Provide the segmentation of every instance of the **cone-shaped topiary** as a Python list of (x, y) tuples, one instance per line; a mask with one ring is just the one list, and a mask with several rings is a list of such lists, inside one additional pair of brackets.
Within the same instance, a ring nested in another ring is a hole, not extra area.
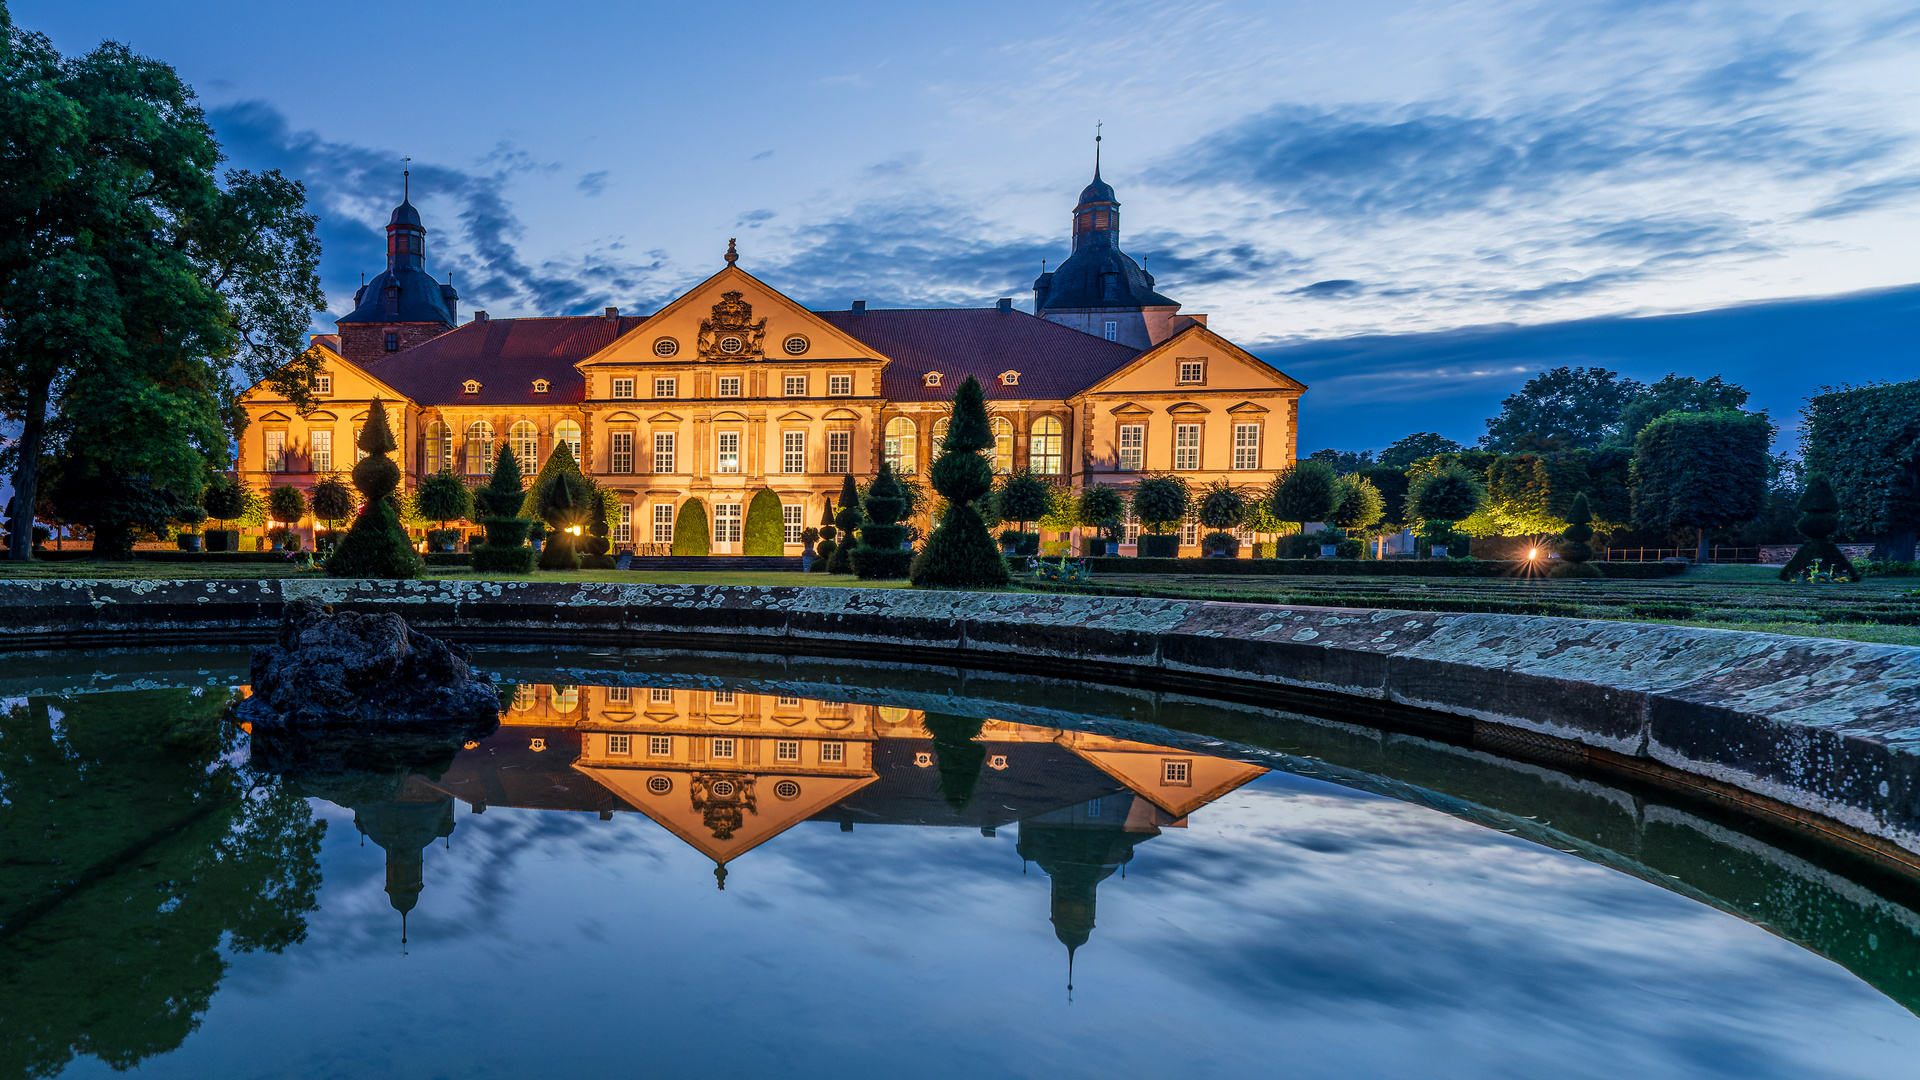
[(983, 719), (932, 713), (926, 713), (922, 726), (932, 735), (938, 770), (938, 784), (943, 798), (955, 812), (964, 810), (974, 796), (986, 756), (986, 746), (977, 740), (984, 726)]
[(949, 427), (929, 474), (935, 490), (947, 501), (947, 511), (910, 566), (910, 578), (915, 586), (970, 588), (1001, 586), (1009, 581), (1009, 572), (975, 504), (992, 489), (992, 466), (981, 453), (995, 446), (984, 405), (984, 391), (971, 375), (956, 391)]
[(825, 497), (825, 504), (822, 517), (818, 529), (819, 536), (824, 539), (833, 540), (837, 535), (837, 527), (835, 523), (835, 511), (832, 497)]
[(556, 440), (555, 445), (532, 482), (527, 487), (527, 499), (520, 512), (522, 516), (532, 520), (547, 521), (545, 494), (555, 475), (564, 472), (585, 479), (567, 440)]
[(891, 580), (907, 576), (914, 553), (906, 546), (907, 528), (897, 523), (906, 512), (907, 501), (888, 463), (883, 462), (862, 506), (867, 521), (861, 530), (859, 543), (851, 553), (852, 568), (860, 578), (870, 580)]
[(399, 468), (387, 455), (398, 447), (379, 399), (374, 400), (357, 446), (369, 456), (357, 463), (352, 472), (354, 484), (366, 501), (362, 511), (326, 562), (327, 573), (334, 577), (405, 579), (417, 577), (424, 571), (424, 562), (414, 550), (399, 520), (399, 505), (394, 492), (402, 476)]
[(486, 531), (486, 543), (473, 549), (473, 564), (476, 571), (491, 573), (527, 574), (533, 569), (535, 552), (525, 544), (531, 522), (517, 516), (525, 496), (521, 486), (521, 475), (516, 457), (503, 445), (497, 449), (493, 471), (487, 486), (474, 494), (477, 502), (485, 502), (487, 513), (481, 522)]
[(1829, 538), (1839, 529), (1838, 501), (1827, 477), (1817, 473), (1810, 476), (1807, 487), (1794, 507), (1802, 513), (1795, 527), (1806, 539), (1780, 574), (1781, 580), (1792, 580), (1802, 575), (1817, 561), (1825, 572), (1858, 581), (1859, 575), (1847, 557)]
[(856, 543), (855, 531), (862, 527), (863, 520), (857, 487), (852, 475), (848, 474), (843, 479), (843, 486), (835, 519), (841, 540), (829, 562), (827, 572), (831, 574), (853, 574), (851, 555)]
[(682, 503), (675, 520), (672, 554), (676, 556), (705, 556), (711, 553), (710, 525), (704, 502), (695, 496)]
[(1563, 577), (1584, 577), (1595, 578), (1603, 576), (1598, 567), (1590, 565), (1594, 550), (1590, 543), (1594, 533), (1590, 525), (1592, 518), (1589, 502), (1585, 493), (1580, 493), (1575, 496), (1567, 515), (1568, 526), (1562, 533), (1556, 546), (1560, 557), (1559, 565), (1553, 569), (1554, 576)]
[[(540, 569), (570, 571), (580, 568), (572, 529), (580, 527), (601, 508), (600, 500), (590, 484), (577, 470), (560, 469), (549, 475), (540, 492), (540, 502), (543, 518), (548, 528), (538, 562)], [(568, 452), (563, 442), (556, 454)]]
[(769, 488), (761, 488), (749, 502), (744, 525), (743, 554), (747, 556), (780, 556), (784, 554), (785, 532), (782, 504), (778, 494)]

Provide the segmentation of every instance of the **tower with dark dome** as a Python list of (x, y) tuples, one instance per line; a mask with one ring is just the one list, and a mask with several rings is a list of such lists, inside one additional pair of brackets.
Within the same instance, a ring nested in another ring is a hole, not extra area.
[(357, 364), (367, 365), (456, 328), (458, 295), (451, 283), (435, 282), (426, 271), (426, 230), (408, 192), (392, 213), (387, 228), (387, 263), (385, 271), (364, 284), (356, 294), (354, 311), (336, 321), (343, 357)]
[(1072, 219), (1072, 253), (1057, 269), (1040, 275), (1033, 284), (1035, 314), (1053, 322), (1143, 350), (1171, 336), (1179, 303), (1156, 292), (1154, 278), (1119, 248), (1120, 205), (1113, 188), (1101, 178), (1097, 153), (1094, 180), (1081, 191)]

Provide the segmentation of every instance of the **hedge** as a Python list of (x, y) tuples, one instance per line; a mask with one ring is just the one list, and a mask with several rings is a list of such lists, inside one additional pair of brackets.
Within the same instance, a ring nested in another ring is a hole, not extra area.
[(471, 567), (474, 561), (473, 553), (469, 552), (429, 552), (424, 557), (428, 566), (448, 566)]
[[(264, 551), (244, 552), (194, 552), (175, 550), (136, 550), (133, 554), (134, 560), (179, 563), (283, 563), (288, 561), (285, 552)], [(35, 559), (42, 561), (73, 561), (95, 558), (91, 549), (65, 550), (61, 551), (35, 549)]]
[[(1465, 577), (1495, 578), (1523, 576), (1527, 563), (1498, 560), (1410, 560), (1154, 558), (1108, 556), (1086, 559), (1088, 569), (1097, 574), (1179, 574), (1183, 575)], [(1607, 578), (1644, 579), (1667, 577), (1684, 571), (1686, 563), (1598, 563)]]

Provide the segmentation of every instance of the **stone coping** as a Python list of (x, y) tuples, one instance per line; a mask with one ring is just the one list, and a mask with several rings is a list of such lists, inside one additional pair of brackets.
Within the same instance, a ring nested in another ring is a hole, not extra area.
[(1585, 764), (1696, 794), (1832, 840), (1909, 873), (1920, 872), (1920, 648), (1777, 636), (1748, 632), (1546, 617), (1321, 608), (1129, 597), (843, 588), (482, 581), (394, 582), (295, 578), (267, 580), (119, 581), (47, 580), (0, 582), (0, 632), (7, 647), (263, 640), (272, 632), (283, 600), (306, 595), (350, 609), (397, 611), (419, 628), (477, 641), (600, 643), (853, 655), (1121, 682), (1294, 708), (1336, 698), (1343, 713), (1372, 723), (1417, 729), (1522, 757)]

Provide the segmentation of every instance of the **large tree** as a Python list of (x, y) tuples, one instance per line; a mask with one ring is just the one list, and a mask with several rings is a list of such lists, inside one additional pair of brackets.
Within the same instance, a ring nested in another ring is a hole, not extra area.
[(319, 251), (300, 185), (275, 173), (217, 172), (220, 150), (192, 92), (171, 68), (108, 42), (81, 58), (62, 58), (43, 36), (19, 30), (0, 8), (0, 280), (0, 408), (22, 428), (9, 456), (18, 492), (10, 557), (30, 558), (31, 515), (44, 460), (67, 459), (74, 474), (133, 477), (162, 497), (188, 504), (197, 498), (208, 470), (227, 464), (235, 371), (270, 382), (308, 410), (317, 358), (304, 354), (304, 331), (322, 300), (315, 271)]
[(1915, 558), (1916, 533), (1920, 533), (1920, 380), (1890, 385), (1831, 389), (1809, 399), (1803, 414), (1802, 456), (1808, 471), (1829, 477), (1837, 499), (1840, 530), (1855, 538), (1882, 537), (1888, 557), (1898, 561), (1911, 561)]
[(1381, 454), (1377, 466), (1403, 470), (1418, 460), (1438, 454), (1458, 452), (1464, 449), (1461, 445), (1436, 433), (1425, 432), (1408, 435), (1389, 445)]
[(1483, 448), (1502, 452), (1593, 448), (1616, 429), (1625, 406), (1645, 392), (1643, 384), (1598, 367), (1580, 369), (1561, 367), (1538, 374), (1502, 403), (1500, 415), (1487, 421), (1488, 432), (1479, 441)]
[(1723, 410), (1702, 413), (1672, 412), (1645, 426), (1637, 438), (1631, 469), (1635, 520), (1644, 527), (1695, 530), (1698, 562), (1707, 562), (1711, 531), (1755, 519), (1765, 509), (1769, 474), (1768, 451), (1774, 428), (1765, 414)]
[(1634, 447), (1639, 432), (1654, 420), (1671, 412), (1702, 412), (1742, 408), (1750, 396), (1747, 390), (1716, 375), (1704, 381), (1676, 374), (1671, 374), (1648, 387), (1624, 406), (1614, 430), (1605, 440), (1606, 446), (1630, 449)]

